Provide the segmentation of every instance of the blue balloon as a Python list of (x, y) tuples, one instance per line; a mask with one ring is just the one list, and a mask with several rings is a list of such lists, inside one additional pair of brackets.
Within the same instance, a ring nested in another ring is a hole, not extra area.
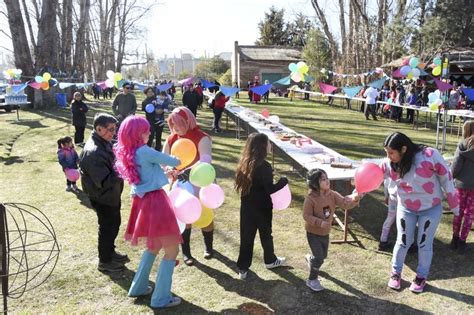
[(155, 107), (154, 105), (150, 103), (151, 104), (147, 104), (145, 108), (145, 111), (148, 113), (153, 113), (155, 111)]
[(183, 189), (194, 195), (194, 188), (192, 184), (188, 181), (178, 181), (180, 180), (176, 181), (172, 188), (174, 189), (176, 187)]
[(400, 74), (404, 76), (405, 76), (411, 71), (411, 67), (410, 66), (406, 66), (406, 65), (400, 68)]

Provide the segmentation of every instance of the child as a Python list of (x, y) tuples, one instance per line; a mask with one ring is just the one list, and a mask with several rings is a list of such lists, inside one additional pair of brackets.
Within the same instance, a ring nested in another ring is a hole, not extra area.
[[(71, 137), (67, 136), (57, 139), (58, 148), (57, 152), (59, 164), (62, 166), (64, 173), (68, 169), (78, 169), (78, 162), (79, 160), (77, 152), (75, 151), (73, 141)], [(66, 191), (68, 192), (72, 191), (77, 192), (78, 188), (75, 182), (69, 181), (67, 178), (67, 184)]]
[(378, 248), (381, 251), (390, 251), (392, 244), (388, 243), (388, 238), (390, 231), (391, 227), (396, 219), (397, 197), (397, 190), (395, 182), (388, 178), (384, 179), (384, 186), (385, 202), (387, 205), (387, 216), (383, 224), (382, 230), (380, 238), (380, 242)]
[(272, 235), (272, 212), (273, 206), (271, 198), (271, 194), (281, 189), (288, 184), (288, 180), (284, 176), (275, 184), (273, 184), (273, 174), (271, 165), (265, 159), (268, 153), (271, 152), (271, 144), (266, 135), (261, 133), (253, 133), (249, 135), (236, 171), (235, 190), (241, 194), (240, 221), (240, 250), (237, 265), (239, 269), (239, 275), (241, 280), (245, 280), (252, 261), (254, 240), (258, 229), (264, 253), (264, 260), (267, 270), (285, 265), (285, 258), (275, 256)]
[(80, 144), (84, 142), (84, 133), (86, 125), (87, 125), (86, 114), (88, 112), (88, 108), (86, 104), (82, 100), (82, 96), (80, 92), (75, 92), (73, 96), (74, 98), (71, 104), (72, 119), (72, 123), (75, 128), (74, 143), (80, 146)]
[[(453, 221), (453, 237), (451, 243), (451, 249), (458, 249), (460, 254), (464, 254), (466, 247), (466, 240), (472, 225), (472, 221), (474, 218), (474, 121), (466, 121), (463, 126), (463, 141), (459, 143), (455, 155), (452, 165), (452, 171), (456, 186), (460, 205), (460, 211), (458, 216), (454, 216)], [(462, 228), (461, 227), (461, 222), (463, 221)]]
[(320, 169), (313, 169), (308, 173), (307, 182), (310, 190), (308, 195), (305, 199), (303, 209), (303, 214), (308, 242), (311, 249), (312, 255), (305, 255), (310, 269), (309, 279), (305, 282), (307, 286), (314, 291), (318, 291), (325, 290), (318, 279), (319, 270), (324, 261), (327, 256), (329, 241), (329, 235), (336, 206), (348, 209), (357, 206), (360, 198), (356, 193), (349, 196), (343, 197), (338, 193), (330, 189), (330, 182), (325, 171)]
[[(128, 293), (131, 298), (150, 294), (153, 290), (151, 300), (151, 307), (155, 308), (170, 307), (180, 304), (181, 299), (171, 296), (172, 277), (179, 246), (182, 240), (173, 209), (166, 192), (161, 188), (169, 183), (161, 165), (176, 166), (180, 164), (179, 160), (166, 154), (156, 151), (146, 145), (150, 134), (150, 126), (145, 118), (133, 115), (128, 117), (123, 121), (119, 130), (118, 141), (113, 148), (117, 158), (115, 166), (121, 176), (131, 184), (132, 208), (124, 239), (131, 241), (131, 245), (136, 245), (140, 242), (146, 243), (147, 249), (144, 253)], [(164, 257), (159, 267), (154, 291), (148, 284), (149, 275), (155, 259), (161, 248), (165, 251)]]

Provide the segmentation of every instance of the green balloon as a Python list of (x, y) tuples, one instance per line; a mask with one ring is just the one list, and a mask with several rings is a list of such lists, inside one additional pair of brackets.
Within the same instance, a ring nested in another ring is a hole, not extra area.
[(202, 162), (192, 167), (189, 178), (191, 183), (195, 186), (200, 187), (204, 187), (208, 186), (214, 182), (216, 174), (214, 167), (211, 164), (207, 163), (202, 163)]

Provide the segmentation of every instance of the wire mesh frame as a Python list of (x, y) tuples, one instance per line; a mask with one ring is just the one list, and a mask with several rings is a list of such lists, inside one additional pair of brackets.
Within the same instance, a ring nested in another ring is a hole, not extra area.
[[(45, 282), (51, 275), (57, 263), (59, 256), (59, 247), (54, 229), (50, 221), (43, 212), (37, 208), (30, 205), (19, 203), (5, 203), (0, 205), (0, 249), (2, 268), (0, 274), (2, 287), (3, 303), (4, 313), (7, 309), (7, 297), (14, 298), (19, 298), (26, 292), (36, 288)], [(33, 265), (28, 262), (28, 252), (44, 252), (47, 258), (39, 264)], [(45, 232), (28, 229), (25, 213), (36, 219), (36, 223), (40, 223)], [(51, 261), (50, 272), (34, 285), (27, 286), (40, 275), (43, 270)], [(49, 239), (29, 244), (27, 243), (29, 235), (39, 235)], [(51, 243), (47, 249), (31, 249), (32, 246), (42, 245)], [(19, 275), (24, 278), (24, 283), (14, 287)], [(10, 232), (17, 232), (18, 236), (13, 240), (10, 239)], [(11, 274), (10, 269), (16, 263), (19, 267)], [(13, 252), (21, 252), (20, 258), (14, 257)], [(11, 218), (13, 229), (9, 228), (9, 218)], [(19, 214), (17, 219), (12, 210), (16, 210)], [(17, 241), (21, 243), (17, 246), (11, 246)]]

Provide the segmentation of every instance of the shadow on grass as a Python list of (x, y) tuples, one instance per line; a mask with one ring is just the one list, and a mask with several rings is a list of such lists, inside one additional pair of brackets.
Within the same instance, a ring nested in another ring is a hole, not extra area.
[(80, 204), (90, 209), (94, 209), (91, 204), (90, 201), (90, 200), (86, 194), (85, 194), (80, 188), (78, 192), (73, 192), (76, 196), (77, 198), (80, 202)]
[(6, 157), (0, 157), (0, 163), (3, 163), (4, 165), (8, 165), (24, 163), (25, 162), (23, 159), (18, 156), (10, 156)]

